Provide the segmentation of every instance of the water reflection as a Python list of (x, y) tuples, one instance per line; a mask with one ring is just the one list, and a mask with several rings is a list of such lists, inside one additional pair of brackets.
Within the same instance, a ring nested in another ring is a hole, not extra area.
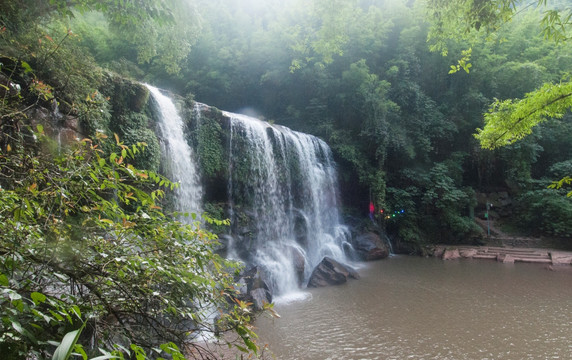
[(256, 323), (261, 343), (268, 342), (277, 359), (546, 359), (572, 359), (572, 274), (568, 272), (550, 272), (535, 264), (504, 264), (495, 262), (465, 260), (446, 262), (436, 259), (397, 256), (386, 260), (369, 264), (360, 271), (362, 278), (339, 287), (307, 290), (312, 295), (301, 302), (277, 304), (276, 309), (282, 317), (276, 320), (262, 318)]

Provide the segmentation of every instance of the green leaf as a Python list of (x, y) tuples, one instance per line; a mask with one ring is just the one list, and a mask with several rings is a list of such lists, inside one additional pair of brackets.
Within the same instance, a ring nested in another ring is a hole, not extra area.
[(248, 353), (248, 350), (245, 348), (239, 345), (236, 345), (234, 346), (242, 352)]
[(24, 329), (19, 322), (13, 321), (12, 323), (12, 327), (19, 333), (24, 335), (25, 331)]
[(249, 339), (243, 339), (248, 348), (256, 353), (258, 351), (258, 347), (257, 346), (254, 342)]
[(72, 353), (72, 355), (77, 356), (81, 356), (83, 360), (87, 360), (88, 358), (87, 354), (83, 348), (84, 347), (80, 344), (76, 344), (74, 348), (74, 353)]
[[(144, 349), (139, 346), (135, 344), (131, 344), (131, 349), (135, 352), (136, 360), (144, 360), (147, 358)], [(159, 351), (160, 353), (160, 350)]]
[(81, 313), (80, 309), (77, 305), (73, 305), (71, 310), (72, 310), (79, 319), (81, 319)]
[(68, 360), (78, 340), (82, 330), (83, 326), (82, 328), (67, 333), (60, 344), (56, 349), (53, 355), (52, 360)]
[(34, 302), (37, 305), (46, 301), (46, 297), (44, 294), (37, 292), (32, 292), (30, 296), (31, 296), (31, 298)]
[(0, 285), (3, 286), (9, 286), (9, 280), (7, 276), (3, 274), (0, 274)]
[(23, 69), (24, 67), (24, 72), (25, 74), (29, 73), (33, 71), (31, 67), (27, 62), (23, 61), (21, 61), (21, 65)]

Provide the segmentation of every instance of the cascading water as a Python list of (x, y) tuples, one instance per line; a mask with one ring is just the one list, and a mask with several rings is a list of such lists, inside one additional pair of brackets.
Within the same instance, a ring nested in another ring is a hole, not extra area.
[(224, 112), (230, 119), (230, 175), (228, 187), (232, 206), (241, 206), (247, 208), (255, 222), (255, 233), (245, 235), (232, 234), (243, 238), (232, 243), (240, 249), (231, 249), (248, 262), (260, 265), (270, 274), (272, 291), (278, 295), (298, 290), (298, 284), (306, 281), (314, 268), (326, 255), (342, 261), (346, 260), (344, 250), (349, 238), (349, 230), (340, 223), (340, 217), (338, 208), (337, 175), (331, 152), (326, 143), (313, 136), (293, 131), (281, 126), (275, 126), (247, 116)]
[[(249, 116), (223, 112), (229, 119), (228, 146), (228, 210), (232, 221), (231, 234), (228, 239), (228, 255), (254, 265), (258, 265), (268, 274), (272, 293), (279, 296), (296, 291), (307, 281), (313, 269), (326, 255), (341, 261), (347, 261), (345, 251), (349, 246), (350, 233), (347, 227), (341, 224), (338, 206), (337, 175), (331, 152), (326, 143), (313, 136), (293, 131), (285, 127), (272, 125)], [(156, 88), (147, 85), (156, 103), (159, 115), (158, 128), (167, 175), (180, 183), (176, 200), (177, 210), (201, 212), (202, 189), (193, 152), (184, 137), (184, 126), (173, 102)], [(196, 102), (193, 110), (196, 126), (200, 128), (202, 121), (202, 112), (210, 107)]]
[(175, 191), (176, 210), (183, 212), (193, 212), (199, 215), (201, 211), (202, 191), (199, 174), (192, 149), (187, 142), (184, 136), (184, 123), (178, 112), (174, 103), (170, 98), (162, 94), (159, 89), (146, 84), (156, 104), (159, 116), (158, 127), (158, 133), (162, 150), (163, 164), (166, 168), (166, 172), (172, 181), (179, 182), (180, 186)]

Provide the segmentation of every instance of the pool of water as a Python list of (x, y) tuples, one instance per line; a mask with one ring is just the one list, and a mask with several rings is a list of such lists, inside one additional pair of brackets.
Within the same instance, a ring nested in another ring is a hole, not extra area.
[(572, 272), (549, 271), (536, 264), (505, 264), (492, 261), (472, 260), (443, 261), (438, 259), (402, 256), (397, 256), (365, 265), (359, 269), (361, 280), (351, 280), (342, 286), (305, 290), (291, 301), (278, 302), (275, 307), (281, 319), (262, 317), (255, 322), (260, 344), (267, 344), (277, 359), (548, 359), (572, 359)]

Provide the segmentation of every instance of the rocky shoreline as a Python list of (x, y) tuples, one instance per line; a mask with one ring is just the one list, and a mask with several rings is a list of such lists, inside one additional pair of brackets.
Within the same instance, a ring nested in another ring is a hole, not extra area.
[(432, 255), (445, 260), (464, 259), (482, 259), (495, 260), (504, 263), (513, 263), (518, 262), (546, 264), (550, 270), (555, 270), (555, 267), (566, 269), (572, 269), (572, 252), (549, 249), (535, 248), (501, 247), (493, 246), (457, 246), (437, 245), (434, 250)]

